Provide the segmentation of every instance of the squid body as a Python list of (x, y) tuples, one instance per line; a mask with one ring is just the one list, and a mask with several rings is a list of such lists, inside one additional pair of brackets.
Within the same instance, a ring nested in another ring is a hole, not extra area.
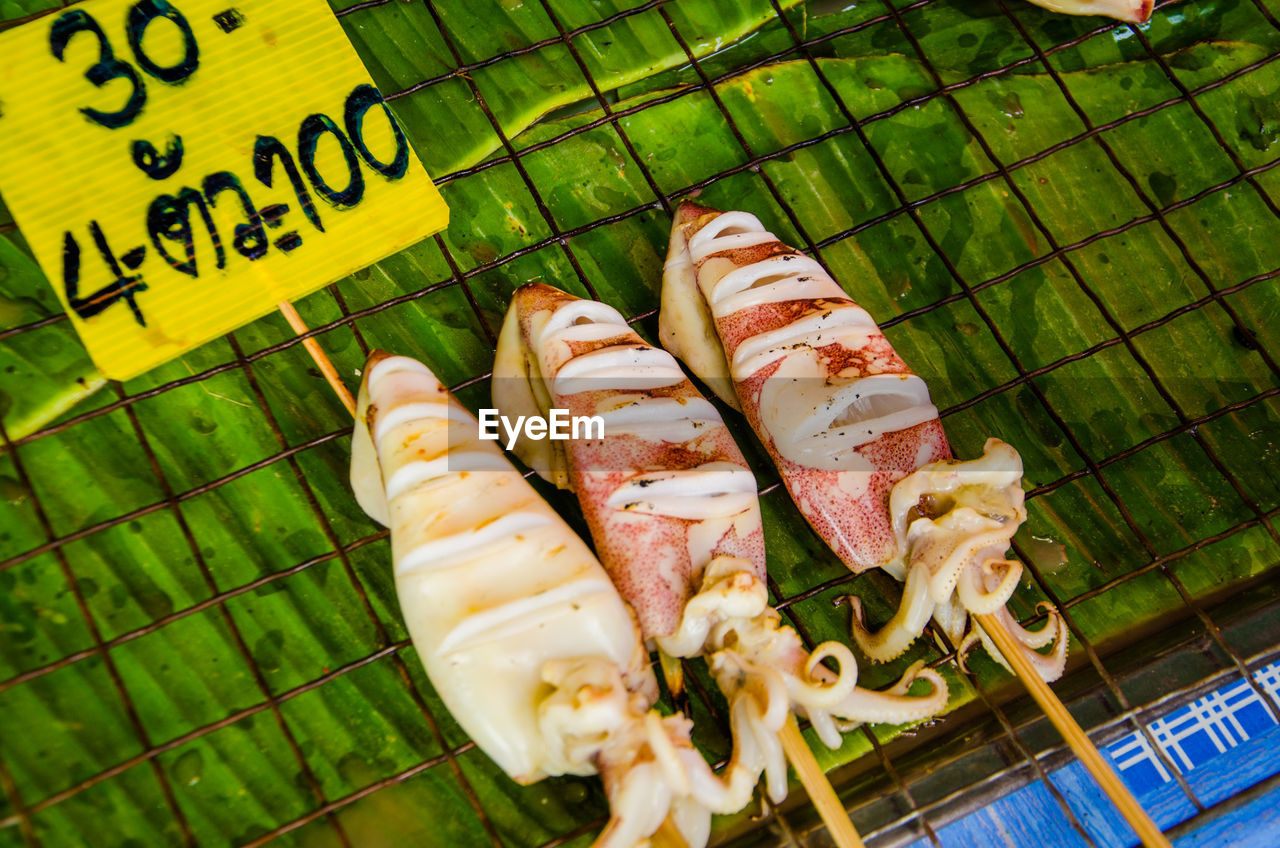
[[(786, 766), (777, 734), (792, 707), (807, 715), (823, 741), (835, 748), (841, 741), (837, 721), (916, 721), (946, 706), (946, 684), (933, 670), (914, 668), (888, 693), (857, 688), (857, 665), (847, 646), (828, 641), (810, 654), (767, 601), (764, 542), (755, 479), (716, 408), (699, 394), (670, 353), (647, 344), (611, 306), (575, 297), (543, 284), (531, 284), (516, 291), (499, 339), (493, 382), (494, 403), (504, 415), (546, 416), (551, 408), (564, 409), (572, 416), (598, 416), (603, 425), (601, 437), (518, 442), (517, 455), (546, 477), (577, 494), (603, 562), (625, 598), (637, 611), (643, 633), (671, 657), (705, 656), (730, 703), (735, 745), (731, 766), (766, 774), (769, 793), (777, 802), (786, 796)], [(917, 674), (930, 682), (929, 693), (915, 698), (905, 692)], [(838, 675), (820, 664), (824, 656), (838, 661)]]
[[(853, 636), (870, 658), (884, 662), (904, 652), (932, 616), (961, 650), (981, 638), (998, 661), (1005, 662), (976, 624), (968, 633), (968, 613), (999, 615), (1047, 680), (1061, 675), (1066, 655), (1065, 625), (1054, 610), (1041, 630), (1029, 633), (1004, 609), (1021, 576), (1021, 563), (1004, 558), (1011, 536), (1025, 519), (1019, 455), (1006, 443), (989, 439), (983, 458), (966, 462), (955, 461), (924, 381), (910, 371), (867, 312), (852, 301), (817, 261), (782, 243), (748, 212), (720, 212), (686, 200), (677, 210), (664, 275), (659, 330), (662, 344), (682, 359), (722, 398), (742, 410), (779, 469), (787, 489), (805, 518), (855, 573), (879, 566), (906, 583), (903, 605), (887, 626), (873, 635), (865, 627), (856, 601)], [(1046, 656), (1035, 652), (1056, 639), (1055, 651)]]
[(514, 780), (528, 784), (548, 775), (600, 773), (610, 800), (612, 816), (597, 844), (611, 847), (640, 845), (669, 815), (689, 846), (705, 845), (711, 812), (734, 812), (756, 777), (740, 770), (735, 783), (720, 781), (689, 743), (689, 722), (680, 714), (664, 718), (650, 709), (658, 692), (634, 617), (589, 549), (507, 461), (493, 443), (479, 440), (477, 422), (419, 361), (376, 352), (365, 366), (353, 439), (351, 479), (359, 503), (371, 517), (389, 527), (397, 593), (408, 629), (433, 685), (468, 735)]
[(1029, 0), (1034, 4), (1055, 12), (1066, 14), (1087, 16), (1094, 15), (1105, 16), (1132, 23), (1145, 23), (1152, 14), (1154, 0)]

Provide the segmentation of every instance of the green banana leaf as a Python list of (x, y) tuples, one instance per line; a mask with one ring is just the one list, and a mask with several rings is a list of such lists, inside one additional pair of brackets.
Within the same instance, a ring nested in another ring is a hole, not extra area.
[[(957, 455), (974, 456), (990, 434), (1012, 442), (1024, 455), (1030, 519), (1014, 541), (1029, 567), (1012, 607), (1024, 619), (1048, 596), (1069, 610), (1077, 666), (1083, 637), (1105, 658), (1135, 631), (1189, 615), (1172, 575), (1192, 598), (1214, 598), (1280, 563), (1275, 522), (1280, 486), (1271, 470), (1280, 447), (1277, 374), (1263, 353), (1280, 345), (1280, 293), (1269, 274), (1280, 267), (1276, 169), (1239, 174), (1277, 161), (1279, 70), (1280, 35), (1248, 0), (1191, 1), (1162, 9), (1142, 31), (1158, 62), (1129, 30), (1013, 6), (1049, 68), (994, 3), (938, 0), (902, 14), (929, 65), (880, 3), (783, 4), (785, 21), (768, 4), (524, 2), (434, 5), (394, 3), (355, 8), (339, 20), (391, 103), (453, 210), (450, 229), (297, 304), (342, 375), (353, 383), (368, 346), (419, 356), (474, 409), (485, 404), (494, 337), (512, 290), (535, 279), (614, 303), (652, 338), (669, 218), (660, 200), (700, 188), (706, 204), (753, 211), (780, 237), (817, 253), (930, 385)], [(41, 846), (175, 844), (188, 829), (200, 845), (245, 844), (279, 831), (278, 845), (386, 844), (477, 845), (491, 841), (473, 798), (504, 845), (536, 846), (567, 834), (584, 846), (607, 809), (598, 781), (571, 777), (519, 788), (468, 742), (423, 675), (398, 614), (385, 533), (360, 512), (346, 486), (350, 420), (280, 317), (268, 317), (123, 385), (101, 385), (15, 228), (0, 234), (0, 413), (17, 450), (0, 455), (0, 634), (0, 846), (24, 845), (19, 800)], [(806, 638), (847, 640), (848, 609), (833, 602), (854, 591), (875, 623), (889, 618), (900, 592), (890, 577), (874, 572), (789, 603), (848, 574), (777, 487), (762, 498), (774, 591)], [(695, 740), (712, 761), (728, 755), (721, 701), (700, 663), (693, 663)], [(943, 651), (923, 640), (895, 664), (862, 666), (863, 685), (887, 686), (915, 659), (941, 661)], [(611, 19), (631, 6), (641, 10), (571, 38), (616, 120), (607, 117), (559, 33)], [(739, 416), (725, 414), (765, 488), (778, 478)], [(871, 749), (866, 735), (852, 732), (834, 753), (809, 739), (825, 767), (851, 762)], [(969, 662), (983, 688), (998, 691), (1010, 678), (979, 651)], [(972, 680), (946, 664), (954, 710), (977, 696)], [(473, 94), (469, 76), (517, 152), (527, 183)], [(877, 167), (878, 158), (942, 251), (935, 252)], [(585, 528), (571, 498), (542, 488), (580, 531)], [(987, 149), (937, 90), (935, 75), (951, 92)], [(3, 17), (23, 17), (45, 3), (0, 4)], [(865, 123), (874, 158), (847, 123), (844, 110)], [(1141, 112), (1180, 96), (1180, 85), (1198, 92), (1194, 101)], [(1003, 166), (1036, 215), (1034, 221), (998, 171)], [(750, 827), (740, 816), (716, 823), (723, 835)], [(662, 11), (700, 62), (691, 68)], [(1103, 125), (1098, 140), (1055, 146)], [(1026, 58), (1013, 72), (976, 78)], [(874, 728), (887, 741), (904, 728)]]

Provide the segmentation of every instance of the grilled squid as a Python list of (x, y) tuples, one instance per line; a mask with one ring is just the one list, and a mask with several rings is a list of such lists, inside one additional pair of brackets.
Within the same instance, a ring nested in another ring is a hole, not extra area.
[(668, 816), (690, 846), (705, 845), (712, 814), (738, 811), (749, 798), (757, 776), (740, 769), (723, 780), (715, 775), (689, 742), (690, 722), (679, 714), (664, 718), (651, 709), (658, 691), (634, 617), (589, 549), (490, 443), (479, 440), (477, 422), (419, 361), (375, 352), (365, 366), (353, 438), (351, 480), (358, 502), (371, 517), (389, 527), (397, 593), (408, 630), (431, 680), (447, 707), (479, 747), (518, 783), (529, 784), (549, 775), (602, 775), (612, 814), (596, 845), (631, 848), (655, 832)]
[[(578, 495), (602, 560), (625, 599), (636, 609), (643, 634), (670, 657), (705, 656), (729, 702), (735, 746), (731, 765), (765, 774), (769, 795), (779, 803), (787, 794), (786, 765), (778, 734), (792, 708), (807, 715), (822, 740), (833, 748), (841, 744), (837, 722), (917, 721), (935, 713), (947, 704), (946, 684), (934, 671), (915, 667), (888, 693), (857, 688), (857, 663), (846, 645), (828, 641), (810, 653), (767, 600), (764, 542), (755, 479), (714, 406), (701, 396), (668, 352), (645, 343), (612, 307), (572, 296), (545, 285), (533, 284), (516, 291), (499, 339), (493, 382), (494, 404), (506, 415), (547, 416), (551, 408), (566, 410), (571, 418), (599, 417), (603, 437), (518, 442), (515, 452), (535, 470)], [(917, 698), (905, 694), (916, 675), (930, 682), (930, 692)], [(820, 663), (825, 657), (837, 661), (837, 674)]]
[(1029, 0), (1034, 4), (1055, 12), (1071, 15), (1087, 16), (1092, 15), (1106, 16), (1130, 23), (1145, 23), (1152, 14), (1154, 0)]
[[(685, 201), (677, 211), (664, 273), (659, 329), (661, 341), (722, 397), (743, 411), (781, 473), (782, 480), (804, 517), (854, 573), (880, 566), (905, 583), (903, 606), (877, 634), (867, 630), (855, 602), (853, 638), (874, 661), (888, 661), (900, 655), (921, 633), (931, 616), (963, 649), (982, 639), (993, 657), (1006, 663), (978, 628), (967, 635), (969, 613), (1001, 616), (1046, 680), (1061, 676), (1066, 656), (1065, 624), (1052, 609), (1043, 628), (1032, 633), (1017, 625), (1004, 607), (1021, 577), (1021, 564), (1003, 557), (1013, 534), (1026, 517), (1021, 487), (1021, 461), (1013, 447), (992, 438), (982, 459), (956, 463), (924, 381), (910, 371), (867, 312), (853, 302), (817, 262), (781, 242), (754, 216), (742, 211), (722, 212)], [(1048, 657), (1035, 650), (1056, 641)]]

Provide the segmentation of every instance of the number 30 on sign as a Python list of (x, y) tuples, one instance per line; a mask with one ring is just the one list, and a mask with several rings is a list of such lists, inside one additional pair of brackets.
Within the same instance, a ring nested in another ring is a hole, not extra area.
[(109, 378), (128, 379), (386, 256), (445, 227), (449, 211), (323, 0), (89, 0), (0, 35), (0, 135), (6, 142), (0, 162), (0, 192), (96, 363)]

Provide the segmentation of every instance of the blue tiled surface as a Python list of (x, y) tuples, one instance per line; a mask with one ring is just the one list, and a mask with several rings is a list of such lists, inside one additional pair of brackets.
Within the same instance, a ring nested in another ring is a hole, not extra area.
[[(1170, 766), (1182, 775), (1201, 804), (1208, 808), (1280, 772), (1280, 725), (1257, 689), (1238, 677), (1209, 694), (1149, 724), (1149, 729), (1165, 758), (1158, 757), (1146, 737), (1136, 731), (1103, 749), (1127, 785), (1162, 830), (1194, 817), (1196, 808), (1170, 771)], [(1036, 781), (941, 829), (937, 834), (944, 848), (1056, 846), (1071, 848), (1088, 845), (1042, 782)], [(1261, 798), (1179, 839), (1177, 848), (1275, 848), (1280, 845), (1280, 791)], [(1050, 774), (1050, 780), (1099, 848), (1127, 848), (1137, 843), (1137, 838), (1077, 760)], [(1255, 682), (1280, 707), (1280, 665), (1278, 661), (1255, 672)], [(919, 840), (909, 848), (931, 848), (929, 840)]]

